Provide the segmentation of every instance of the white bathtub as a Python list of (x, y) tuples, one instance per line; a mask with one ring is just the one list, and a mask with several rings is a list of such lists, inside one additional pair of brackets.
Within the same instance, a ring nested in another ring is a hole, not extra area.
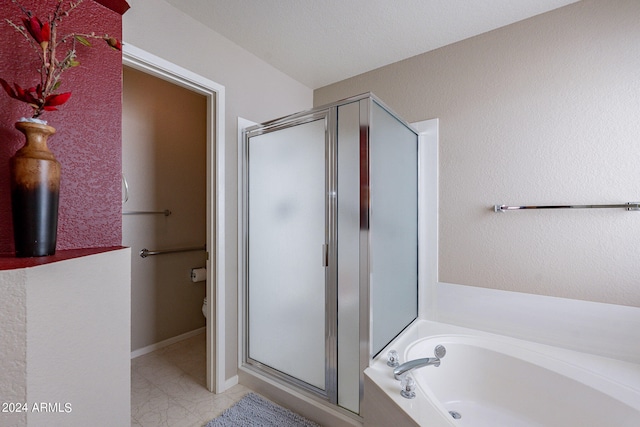
[[(436, 344), (444, 345), (447, 351), (439, 367), (427, 366), (411, 372), (417, 383), (416, 398), (407, 400), (399, 395), (399, 382), (393, 379), (392, 368), (386, 366), (386, 349), (365, 372), (370, 387), (381, 391), (389, 404), (388, 408), (382, 408), (383, 396), (365, 392), (375, 403), (366, 407), (374, 413), (371, 419), (365, 414), (366, 425), (383, 425), (382, 420), (395, 410), (398, 420), (407, 419), (420, 426), (524, 427), (535, 426), (629, 426), (640, 427), (640, 366), (630, 363), (433, 322), (419, 321), (390, 346), (398, 351), (402, 362), (425, 357), (432, 357)], [(384, 423), (392, 422), (392, 415)], [(397, 425), (408, 424), (400, 420)], [(455, 420), (452, 414), (461, 416)]]

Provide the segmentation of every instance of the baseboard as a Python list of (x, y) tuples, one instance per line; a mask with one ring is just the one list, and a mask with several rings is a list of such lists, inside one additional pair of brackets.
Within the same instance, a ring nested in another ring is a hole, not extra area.
[(239, 376), (237, 375), (234, 376), (226, 380), (224, 384), (224, 391), (228, 390), (233, 387), (239, 383)]
[(131, 352), (131, 359), (144, 355), (176, 343), (190, 338), (206, 332), (206, 327), (202, 327), (195, 330), (173, 337), (151, 345), (135, 350)]

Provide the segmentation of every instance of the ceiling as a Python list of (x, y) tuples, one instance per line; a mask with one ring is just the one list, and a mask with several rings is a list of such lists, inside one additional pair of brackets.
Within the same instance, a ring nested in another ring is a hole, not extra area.
[(211, 28), (286, 74), (310, 88), (315, 89), (491, 30), (573, 3), (578, 0), (165, 0), (170, 4)]

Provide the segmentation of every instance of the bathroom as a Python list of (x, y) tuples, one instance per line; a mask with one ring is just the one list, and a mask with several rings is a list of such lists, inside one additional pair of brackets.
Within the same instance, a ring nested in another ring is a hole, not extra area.
[[(176, 341), (205, 331), (205, 319), (201, 309), (205, 296), (206, 277), (194, 282), (191, 277), (192, 270), (202, 272), (206, 264), (205, 240), (206, 226), (206, 97), (130, 67), (124, 66), (123, 71), (123, 246), (132, 247), (132, 326), (132, 356), (139, 356)], [(140, 253), (145, 249), (157, 255)], [(172, 99), (171, 104), (163, 104), (166, 99)]]
[[(313, 106), (319, 106), (368, 91), (375, 94), (408, 122), (439, 118), (438, 201), (438, 278), (425, 304), (430, 319), (557, 344), (564, 342), (585, 349), (587, 341), (604, 352), (608, 346), (626, 355), (638, 353), (636, 329), (640, 293), (637, 289), (636, 242), (628, 238), (639, 226), (633, 213), (622, 210), (567, 210), (494, 213), (494, 204), (589, 204), (634, 202), (638, 172), (633, 163), (639, 152), (637, 143), (638, 83), (633, 77), (639, 59), (629, 52), (630, 40), (636, 39), (640, 30), (631, 17), (638, 15), (638, 5), (629, 1), (610, 3), (584, 1), (313, 91)], [(227, 289), (226, 380), (234, 381), (240, 349), (237, 339), (236, 277)], [(258, 123), (310, 108), (304, 102), (267, 113), (238, 111), (238, 115)], [(133, 44), (147, 43), (146, 48), (162, 44), (131, 28)], [(228, 119), (227, 140), (236, 140), (234, 117)], [(175, 51), (173, 60), (199, 67), (192, 59)], [(235, 186), (237, 179), (235, 167), (228, 174), (227, 184)], [(238, 164), (236, 147), (227, 151), (233, 165)], [(238, 267), (233, 261), (226, 274), (234, 277)], [(615, 325), (615, 331), (603, 330), (603, 324)], [(232, 229), (235, 234), (235, 217), (231, 217)], [(283, 101), (284, 92), (273, 101)], [(233, 192), (231, 206), (237, 206)], [(600, 314), (591, 303), (604, 310)]]
[(638, 50), (640, 4), (634, 0), (598, 1), (586, 0), (396, 63), (314, 90), (280, 72), (178, 9), (178, 1), (130, 0), (132, 8), (123, 15), (123, 40), (224, 85), (227, 94), (224, 124), (225, 150), (225, 231), (224, 286), (222, 360), (218, 384), (222, 389), (236, 383), (240, 356), (238, 304), (237, 117), (261, 122), (371, 91), (409, 123), (435, 118), (439, 119), (438, 182), (438, 277), (423, 302), (429, 319), (560, 345), (564, 342), (574, 346), (628, 355), (640, 354), (638, 328), (640, 300), (637, 259), (640, 249), (635, 237), (640, 227), (636, 212), (612, 210), (566, 210), (494, 213), (493, 205), (593, 204), (638, 202), (637, 185), (640, 173), (634, 162), (639, 156), (640, 84), (636, 76), (640, 65)]

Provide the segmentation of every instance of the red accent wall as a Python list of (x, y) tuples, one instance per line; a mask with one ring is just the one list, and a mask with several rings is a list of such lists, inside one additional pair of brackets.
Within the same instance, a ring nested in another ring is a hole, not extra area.
[[(92, 48), (78, 44), (76, 49), (80, 65), (65, 72), (59, 92), (72, 91), (71, 99), (57, 111), (44, 113), (41, 117), (58, 131), (49, 138), (49, 147), (62, 165), (58, 234), (58, 250), (120, 246), (122, 227), (121, 206), (121, 163), (122, 57), (120, 52), (112, 50), (101, 40), (94, 40)], [(31, 108), (22, 102), (11, 99), (1, 90), (0, 97), (0, 253), (14, 252), (8, 166), (10, 158), (23, 143), (24, 136), (13, 127), (18, 118), (31, 116)], [(23, 87), (35, 86), (39, 78), (33, 70), (38, 66), (36, 53), (24, 37), (5, 22), (5, 17), (19, 24), (23, 14), (13, 2), (4, 1), (0, 7), (0, 40), (0, 76), (11, 84), (15, 82)], [(122, 39), (122, 18), (120, 13), (91, 0), (86, 0), (58, 26), (59, 35), (74, 32), (105, 34)], [(44, 21), (59, 0), (22, 0), (21, 3)]]

